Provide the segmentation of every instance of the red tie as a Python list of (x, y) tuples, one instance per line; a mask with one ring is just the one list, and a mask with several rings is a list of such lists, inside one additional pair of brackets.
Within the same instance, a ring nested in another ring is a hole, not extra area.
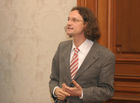
[(79, 58), (78, 57), (78, 53), (79, 49), (77, 48), (74, 49), (74, 55), (73, 53), (72, 59), (70, 63), (70, 67), (71, 77), (73, 79), (78, 70), (78, 62)]

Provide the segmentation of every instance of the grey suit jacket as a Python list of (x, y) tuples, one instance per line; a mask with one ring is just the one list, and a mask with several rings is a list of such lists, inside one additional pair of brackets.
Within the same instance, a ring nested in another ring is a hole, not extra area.
[[(69, 103), (100, 103), (112, 97), (113, 95), (114, 90), (113, 87), (114, 78), (115, 64), (115, 57), (113, 53), (106, 48), (103, 47), (96, 42), (95, 41), (89, 52), (78, 71), (75, 77), (74, 76), (74, 80), (76, 80), (82, 88), (83, 90), (83, 99), (81, 99), (78, 97), (67, 97), (67, 101), (69, 101)], [(65, 41), (60, 43), (52, 62), (52, 70), (51, 72), (49, 85), (50, 89), (50, 92), (55, 101), (56, 98), (53, 95), (53, 90), (55, 86), (61, 86), (62, 83), (65, 83), (70, 86), (71, 84), (70, 67), (70, 55), (72, 46), (72, 42), (71, 40), (69, 41)], [(58, 101), (58, 103), (65, 103), (65, 101)]]

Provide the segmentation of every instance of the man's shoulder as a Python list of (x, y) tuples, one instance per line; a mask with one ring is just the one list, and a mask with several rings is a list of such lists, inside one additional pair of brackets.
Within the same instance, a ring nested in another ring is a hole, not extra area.
[(62, 47), (64, 47), (72, 44), (72, 40), (67, 40), (65, 41), (61, 41), (59, 45)]
[(97, 53), (98, 51), (98, 55), (105, 57), (112, 56), (114, 57), (115, 56), (113, 52), (107, 48), (103, 46), (98, 43), (96, 43), (97, 49), (98, 47)]

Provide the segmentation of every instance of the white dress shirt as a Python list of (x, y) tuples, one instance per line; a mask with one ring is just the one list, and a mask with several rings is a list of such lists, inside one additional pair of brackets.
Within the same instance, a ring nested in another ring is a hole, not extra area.
[[(94, 43), (93, 41), (87, 39), (77, 48), (79, 49), (78, 56), (79, 60), (78, 61), (78, 70), (86, 57), (91, 48)], [(70, 62), (72, 59), (73, 54), (74, 56), (74, 50), (76, 47), (73, 41), (70, 57)], [(57, 86), (56, 86), (53, 91), (53, 95), (56, 97), (54, 93), (56, 88), (60, 88)], [(80, 98), (81, 100), (83, 97), (83, 92), (82, 90), (82, 94)]]
[[(77, 48), (79, 49), (78, 56), (79, 60), (78, 61), (78, 69), (79, 69), (84, 60), (87, 55), (93, 44), (93, 41), (87, 39)], [(70, 56), (70, 62), (72, 59), (72, 57), (74, 53), (74, 49), (77, 47), (73, 44), (75, 43), (73, 43)]]

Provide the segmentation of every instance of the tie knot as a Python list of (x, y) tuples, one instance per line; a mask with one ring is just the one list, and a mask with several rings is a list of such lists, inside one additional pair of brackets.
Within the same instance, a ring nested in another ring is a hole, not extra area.
[(74, 50), (77, 54), (80, 50), (78, 48), (74, 48)]

